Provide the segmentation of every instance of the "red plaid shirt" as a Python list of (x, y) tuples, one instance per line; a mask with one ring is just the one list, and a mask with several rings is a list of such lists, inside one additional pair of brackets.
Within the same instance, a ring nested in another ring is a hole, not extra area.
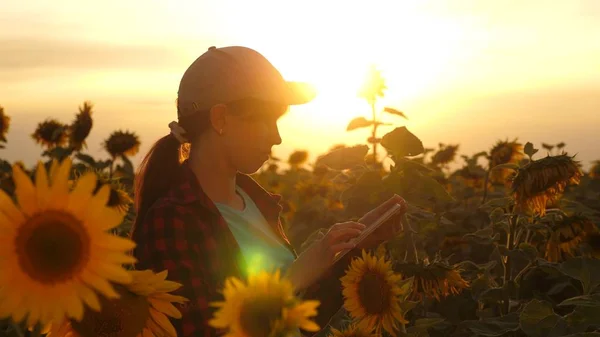
[[(210, 337), (219, 335), (218, 331), (207, 324), (216, 309), (210, 306), (210, 302), (222, 300), (221, 290), (227, 277), (233, 276), (243, 279), (242, 272), (244, 263), (240, 249), (226, 222), (214, 204), (202, 190), (194, 174), (185, 161), (178, 174), (179, 180), (166, 196), (157, 201), (144, 216), (144, 222), (133, 230), (132, 237), (137, 244), (134, 254), (138, 261), (135, 269), (150, 269), (156, 272), (168, 270), (168, 279), (183, 284), (181, 288), (173, 293), (188, 298), (189, 302), (178, 307), (182, 313), (182, 319), (171, 319), (179, 337)], [(323, 328), (329, 320), (340, 308), (343, 302), (340, 278), (343, 274), (350, 258), (359, 254), (351, 251), (325, 275), (305, 292), (304, 299), (317, 299), (321, 301), (317, 323)], [(284, 244), (297, 256), (296, 252), (285, 235), (280, 219), (281, 206), (279, 204), (280, 196), (267, 192), (250, 176), (238, 174), (237, 183), (253, 200)]]

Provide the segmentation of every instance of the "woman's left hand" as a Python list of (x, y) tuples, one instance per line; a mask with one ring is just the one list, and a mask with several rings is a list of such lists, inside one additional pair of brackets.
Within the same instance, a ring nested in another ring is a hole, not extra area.
[(395, 204), (400, 204), (402, 207), (401, 211), (393, 216), (356, 246), (361, 249), (367, 249), (374, 248), (381, 243), (396, 236), (398, 232), (402, 229), (401, 218), (406, 213), (407, 207), (406, 201), (398, 195), (395, 195), (376, 208), (364, 215), (358, 222), (367, 225), (367, 227), (375, 221)]

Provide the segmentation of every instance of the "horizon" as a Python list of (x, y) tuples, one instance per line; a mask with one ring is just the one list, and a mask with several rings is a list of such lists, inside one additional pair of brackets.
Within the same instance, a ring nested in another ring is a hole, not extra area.
[[(69, 123), (84, 100), (94, 103), (94, 127), (88, 141), (88, 153), (104, 159), (99, 143), (117, 128), (135, 131), (142, 140), (141, 152), (132, 159), (135, 164), (154, 141), (168, 132), (167, 123), (176, 119), (175, 102), (178, 83), (187, 66), (210, 46), (245, 45), (263, 53), (288, 79), (311, 82), (319, 91), (319, 96), (309, 104), (292, 108), (279, 124), (284, 143), (273, 150), (284, 161), (293, 150), (308, 150), (311, 159), (337, 143), (366, 144), (367, 130), (345, 131), (347, 123), (356, 116), (370, 117), (369, 107), (355, 95), (365, 71), (372, 62), (381, 69), (388, 86), (382, 105), (393, 107), (406, 113), (408, 121), (383, 113), (384, 120), (407, 128), (421, 139), (426, 147), (437, 148), (437, 143), (460, 144), (459, 154), (471, 155), (490, 148), (498, 140), (518, 138), (522, 143), (529, 141), (539, 148), (542, 142), (553, 144), (565, 141), (568, 154), (575, 154), (585, 168), (600, 157), (594, 143), (595, 129), (600, 123), (600, 40), (587, 38), (600, 34), (600, 3), (593, 0), (549, 3), (541, 1), (499, 3), (468, 1), (373, 2), (368, 5), (344, 4), (345, 15), (339, 16), (339, 5), (307, 2), (292, 5), (275, 2), (200, 4), (191, 0), (168, 3), (148, 3), (135, 0), (125, 4), (111, 0), (100, 5), (83, 4), (72, 0), (63, 1), (63, 6), (44, 0), (35, 3), (0, 3), (0, 103), (12, 119), (6, 148), (2, 156), (5, 160), (33, 163), (42, 151), (29, 136), (43, 119), (51, 117)], [(380, 132), (380, 136), (394, 127), (388, 127)], [(228, 6), (238, 11), (223, 11)], [(463, 164), (458, 156), (455, 165)]]

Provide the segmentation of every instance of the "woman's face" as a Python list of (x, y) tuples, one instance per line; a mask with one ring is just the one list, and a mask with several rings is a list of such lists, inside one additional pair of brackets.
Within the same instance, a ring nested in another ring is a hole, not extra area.
[(280, 144), (282, 140), (280, 136), (277, 124), (278, 120), (287, 110), (287, 106), (280, 105), (262, 101), (252, 100), (228, 104), (227, 123), (225, 132), (223, 138), (226, 154), (231, 164), (239, 171), (245, 174), (250, 174), (254, 173), (268, 160), (273, 146)]

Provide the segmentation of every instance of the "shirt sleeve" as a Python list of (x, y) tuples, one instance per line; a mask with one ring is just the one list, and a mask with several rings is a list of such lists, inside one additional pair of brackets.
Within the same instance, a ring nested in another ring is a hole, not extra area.
[(134, 251), (134, 256), (138, 261), (135, 269), (141, 270), (150, 269), (155, 272), (168, 271), (167, 279), (182, 284), (182, 287), (172, 293), (187, 298), (189, 302), (177, 306), (183, 316), (179, 319), (170, 319), (176, 330), (178, 337), (210, 337), (217, 336), (218, 331), (207, 324), (212, 317), (213, 308), (208, 305), (215, 294), (207, 284), (206, 278), (207, 274), (206, 267), (200, 256), (203, 256), (202, 249), (196, 242), (202, 242), (203, 239), (191, 241), (187, 238), (200, 236), (199, 230), (194, 230), (196, 220), (190, 212), (183, 207), (175, 205), (158, 205), (149, 210), (139, 228), (135, 228), (132, 236), (137, 245)]

